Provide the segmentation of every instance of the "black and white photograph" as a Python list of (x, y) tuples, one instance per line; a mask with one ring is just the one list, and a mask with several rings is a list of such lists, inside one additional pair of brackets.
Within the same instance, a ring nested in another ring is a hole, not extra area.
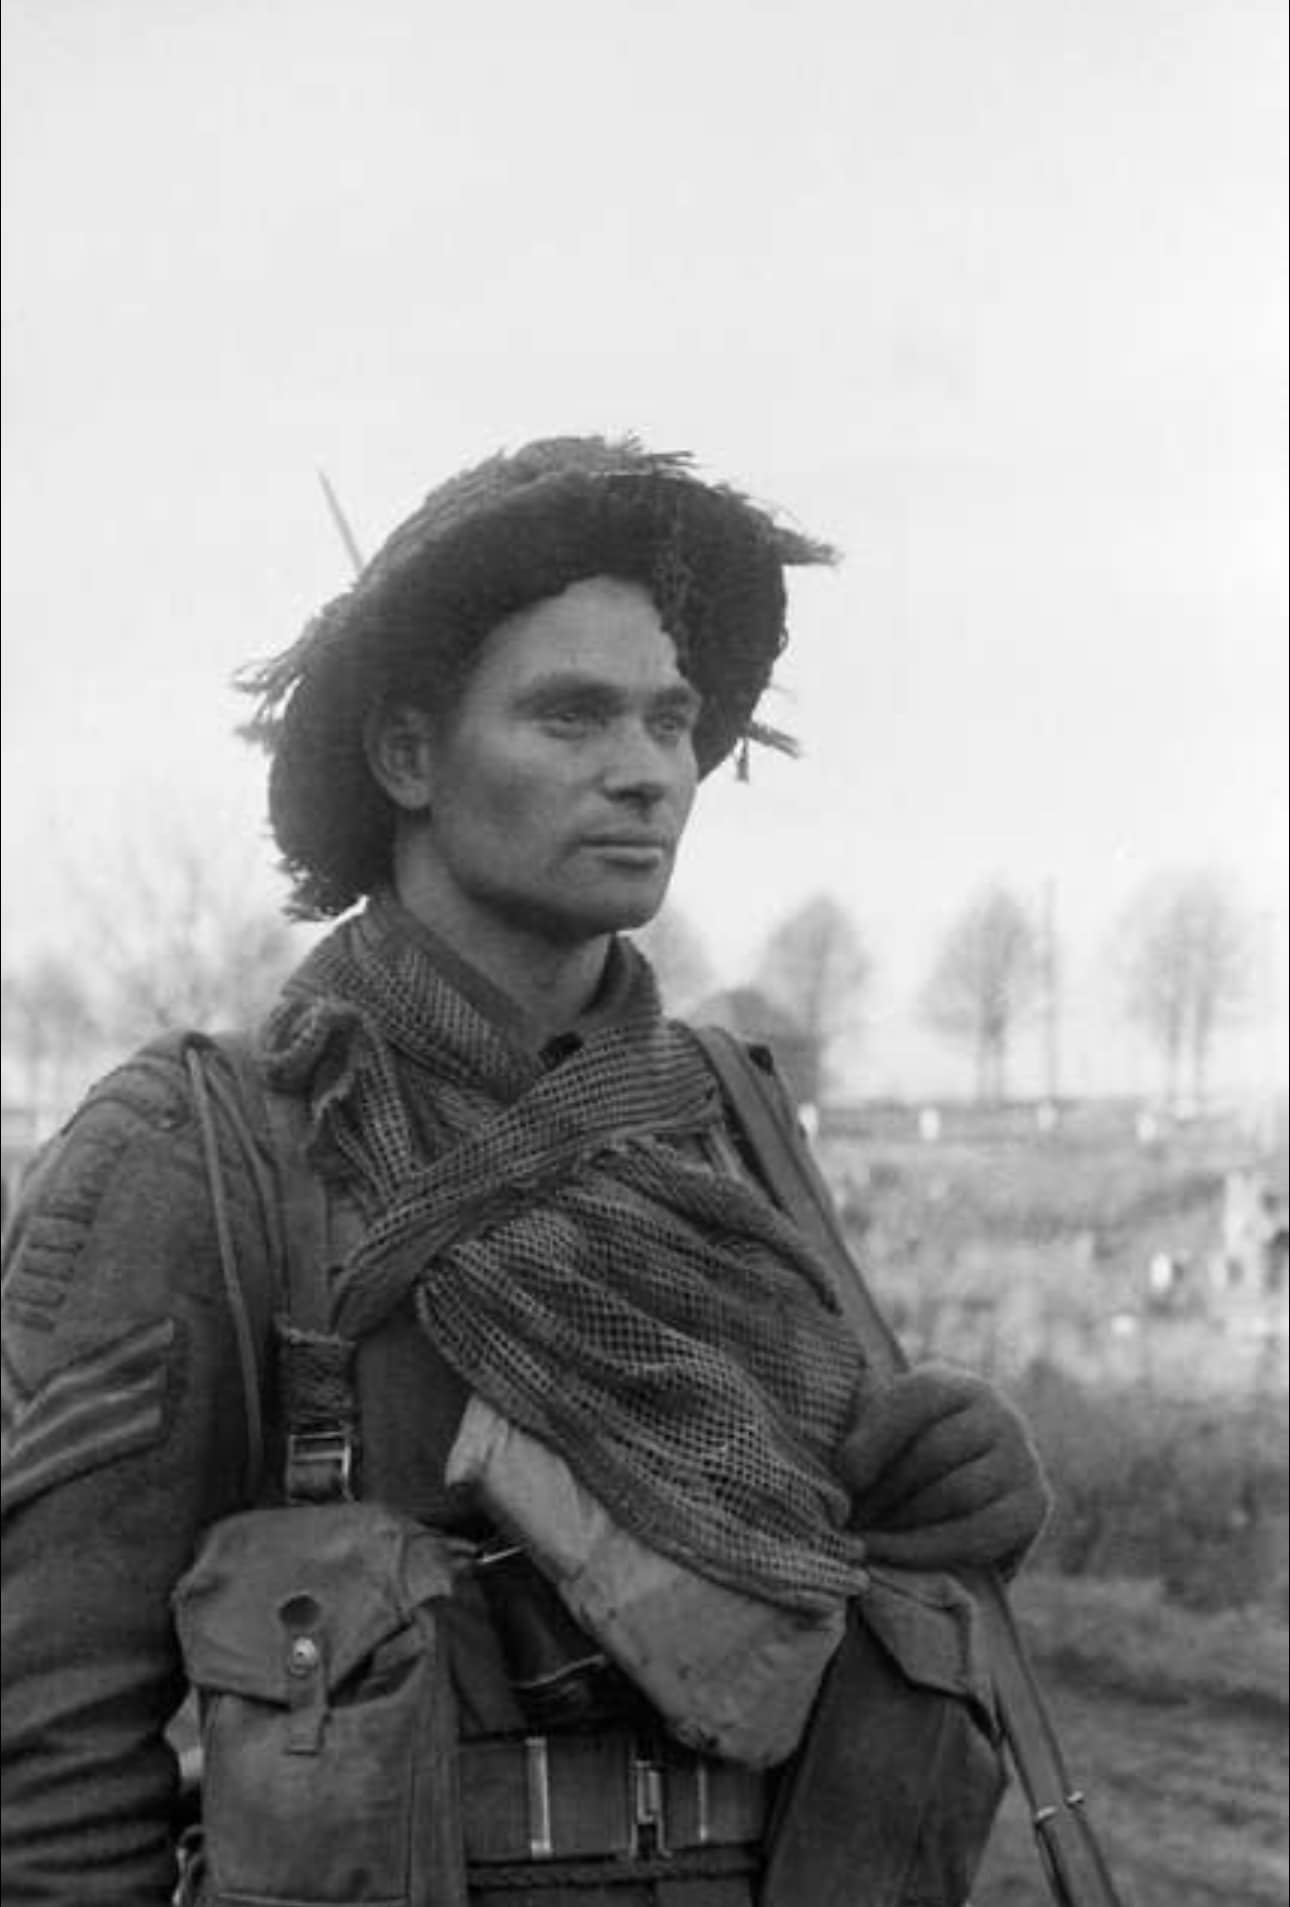
[(1274, 0), (878, 1), (626, 0), (3, 0), (3, 1589), (0, 1886), (7, 1907), (1272, 1907), (1287, 1897), (1290, 1057), (1287, 604), (1287, 10)]

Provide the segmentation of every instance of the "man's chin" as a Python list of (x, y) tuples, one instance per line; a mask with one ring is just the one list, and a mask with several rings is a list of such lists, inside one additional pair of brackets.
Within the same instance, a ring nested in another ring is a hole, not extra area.
[(621, 932), (630, 932), (649, 923), (661, 909), (670, 881), (670, 867), (665, 875), (657, 872), (647, 879), (632, 878), (586, 884), (563, 892), (533, 893), (524, 897), (509, 895), (502, 906), (494, 899), (492, 911), (520, 932), (534, 934), (551, 944), (572, 948)]
[(655, 918), (662, 905), (661, 898), (648, 903), (642, 902), (633, 905), (601, 910), (580, 919), (575, 930), (575, 937), (589, 939), (624, 932), (630, 932), (642, 928)]
[(633, 891), (622, 891), (589, 897), (565, 918), (570, 939), (586, 940), (620, 932), (629, 932), (647, 925), (661, 909), (667, 890), (667, 881), (631, 884)]

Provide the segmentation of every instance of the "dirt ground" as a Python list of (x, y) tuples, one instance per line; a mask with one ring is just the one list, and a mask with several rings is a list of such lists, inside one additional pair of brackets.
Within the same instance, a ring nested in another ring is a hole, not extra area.
[[(1287, 1854), (1287, 1739), (1284, 1719), (1265, 1712), (1198, 1701), (1155, 1706), (1136, 1698), (1074, 1685), (1045, 1669), (1043, 1680), (1073, 1776), (1089, 1797), (1089, 1810), (1126, 1907), (1285, 1907), (1290, 1870)], [(1039, 1865), (1021, 1797), (1013, 1784), (973, 1894), (971, 1907), (1047, 1907), (1050, 1897)]]

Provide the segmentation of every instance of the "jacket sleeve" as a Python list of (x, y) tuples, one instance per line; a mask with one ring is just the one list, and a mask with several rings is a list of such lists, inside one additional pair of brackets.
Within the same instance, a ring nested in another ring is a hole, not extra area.
[[(3, 1897), (5, 1902), (162, 1903), (175, 1886), (171, 1820), (178, 1771), (164, 1731), (184, 1692), (170, 1610), (170, 1593), (208, 1523), (239, 1505), (246, 1458), (241, 1371), (212, 1223), (208, 1182), (182, 1060), (174, 1044), (140, 1054), (92, 1092), (32, 1179), (13, 1220), (3, 1286), (4, 1417), (3, 1666)], [(250, 1276), (268, 1277), (264, 1211), (240, 1149), (224, 1131), (220, 1143), (235, 1247)]]

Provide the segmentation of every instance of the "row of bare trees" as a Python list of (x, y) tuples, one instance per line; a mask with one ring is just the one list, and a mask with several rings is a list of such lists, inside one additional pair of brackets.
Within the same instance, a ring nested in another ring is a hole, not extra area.
[[(1210, 869), (1198, 869), (1157, 876), (1140, 889), (1116, 924), (1111, 965), (1121, 1014), (1142, 1031), (1160, 1059), (1162, 1096), (1171, 1104), (1206, 1102), (1215, 1035), (1248, 999), (1255, 960), (1251, 919), (1224, 876)], [(1059, 959), (1050, 902), (1036, 907), (997, 881), (977, 889), (947, 927), (918, 999), (923, 1022), (969, 1055), (978, 1099), (997, 1102), (1007, 1096), (1012, 1055), (1020, 1030), (1042, 1015), (1048, 1040), (1048, 1091), (1057, 1091), (1055, 1037)], [(875, 963), (859, 931), (837, 900), (823, 894), (806, 902), (770, 933), (751, 985), (726, 996), (739, 1031), (761, 1030), (788, 1054), (788, 1067), (801, 1098), (818, 1099), (830, 1088), (830, 1056), (859, 1026)], [(681, 917), (667, 909), (643, 939), (667, 994), (679, 1010), (706, 1004), (712, 977), (699, 940)]]
[[(110, 887), (84, 883), (81, 934), (61, 951), (41, 953), (3, 977), (4, 1041), (8, 1088), (36, 1106), (56, 1106), (81, 1083), (91, 1061), (109, 1059), (169, 1026), (219, 1027), (247, 1021), (267, 1005), (302, 948), (299, 937), (254, 883), (204, 850), (176, 839), (164, 851), (116, 872)], [(672, 907), (638, 937), (656, 967), (666, 1001), (675, 1011), (723, 1015), (741, 1032), (772, 1038), (801, 1099), (819, 1101), (837, 1084), (832, 1065), (844, 1041), (860, 1031), (874, 960), (858, 928), (836, 898), (820, 894), (786, 916), (770, 933), (748, 984), (722, 993), (698, 934)], [(1248, 996), (1253, 946), (1249, 919), (1220, 874), (1200, 870), (1157, 878), (1141, 890), (1117, 925), (1115, 968), (1122, 1010), (1148, 1037), (1160, 1057), (1162, 1090), (1168, 1101), (1204, 1104), (1216, 1031)], [(919, 998), (924, 1023), (968, 1054), (979, 1098), (1003, 1099), (1018, 1033), (1041, 1012), (1055, 1018), (1057, 955), (1051, 915), (997, 882), (978, 889), (948, 924)]]
[[(1117, 922), (1112, 946), (1112, 970), (1122, 1016), (1141, 1030), (1160, 1058), (1162, 1095), (1167, 1104), (1206, 1104), (1210, 1067), (1217, 1030), (1248, 1001), (1256, 960), (1252, 921), (1225, 876), (1205, 868), (1156, 875), (1137, 892)], [(995, 884), (977, 893), (950, 927), (922, 995), (923, 1012), (931, 1025), (972, 1048), (978, 1097), (998, 1100), (1006, 1095), (1010, 1049), (1017, 1030), (1040, 1007), (1051, 1022), (1056, 1013), (1057, 957), (1051, 912), (1037, 914), (1006, 887)]]

